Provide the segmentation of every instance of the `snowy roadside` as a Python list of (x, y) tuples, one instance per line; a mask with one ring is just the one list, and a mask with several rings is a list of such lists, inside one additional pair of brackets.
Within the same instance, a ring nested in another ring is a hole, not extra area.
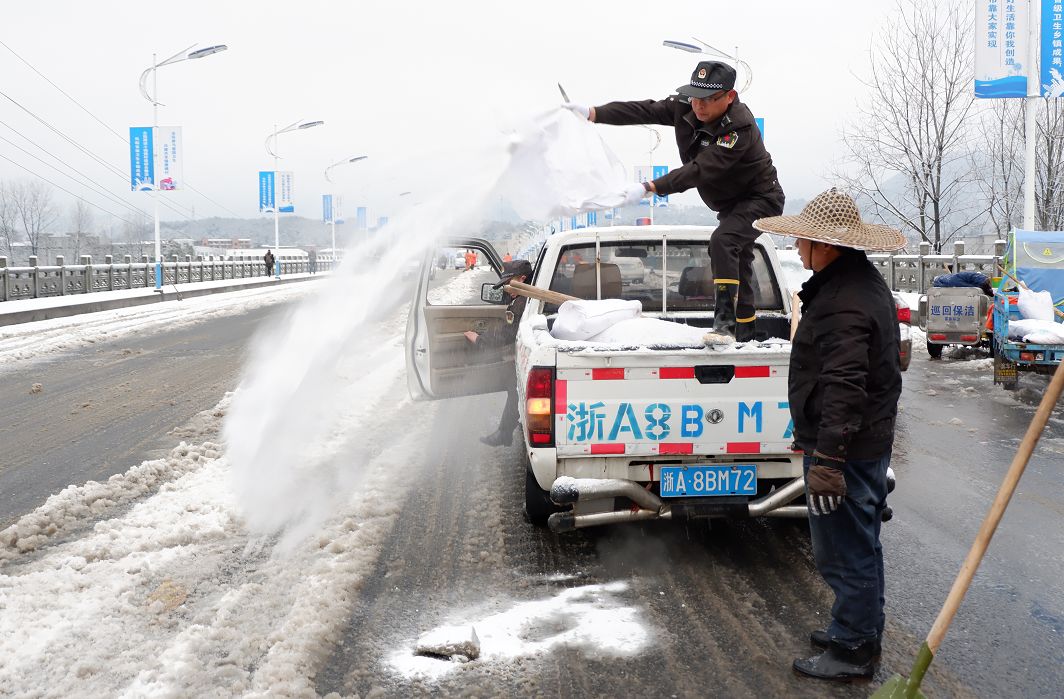
[[(178, 446), (168, 458), (147, 462), (107, 482), (67, 488), (0, 535), (0, 653), (0, 696), (49, 695), (207, 696), (212, 695), (313, 695), (313, 677), (335, 642), (366, 575), (372, 570), (382, 538), (390, 531), (409, 479), (411, 468), (420, 462), (436, 403), (411, 403), (405, 396), (401, 331), (406, 313), (400, 313), (381, 324), (380, 362), (372, 362), (371, 376), (361, 375), (356, 361), (336, 372), (347, 407), (329, 443), (307, 457), (355, 464), (359, 471), (336, 515), (283, 555), (273, 549), (273, 540), (250, 536), (231, 492), (229, 466), (216, 439), (231, 396), (227, 396), (185, 433), (203, 442)], [(48, 546), (50, 540), (80, 527), (87, 530), (77, 538)]]
[(18, 362), (23, 362), (94, 344), (152, 332), (190, 326), (214, 318), (236, 315), (264, 306), (300, 299), (316, 292), (320, 288), (315, 284), (299, 283), (169, 301), (153, 304), (1, 327), (0, 332), (0, 372)]

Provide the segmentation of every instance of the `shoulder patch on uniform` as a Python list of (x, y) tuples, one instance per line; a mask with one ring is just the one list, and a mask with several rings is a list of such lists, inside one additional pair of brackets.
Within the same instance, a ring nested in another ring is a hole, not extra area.
[(717, 138), (716, 145), (731, 149), (738, 142), (738, 136), (737, 132), (733, 131)]

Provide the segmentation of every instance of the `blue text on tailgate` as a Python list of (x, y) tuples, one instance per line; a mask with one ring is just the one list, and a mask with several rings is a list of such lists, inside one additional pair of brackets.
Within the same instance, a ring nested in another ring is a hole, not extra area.
[(725, 466), (669, 466), (660, 468), (660, 493), (662, 497), (721, 496), (728, 495), (755, 495), (757, 489), (756, 468), (755, 464), (730, 464)]
[(705, 409), (700, 404), (681, 404), (675, 408), (667, 403), (653, 403), (640, 410), (630, 402), (621, 402), (611, 411), (603, 401), (567, 403), (566, 421), (568, 426), (567, 437), (568, 442), (615, 441), (619, 439), (661, 441), (678, 431), (679, 437), (691, 439), (702, 437), (706, 422), (716, 413), (739, 434), (755, 433), (762, 434), (766, 411), (774, 409), (785, 412), (788, 418), (788, 424), (782, 435), (782, 439), (792, 439), (792, 428), (787, 401), (771, 402), (755, 401), (748, 402), (738, 401), (734, 416), (729, 405), (726, 412)]

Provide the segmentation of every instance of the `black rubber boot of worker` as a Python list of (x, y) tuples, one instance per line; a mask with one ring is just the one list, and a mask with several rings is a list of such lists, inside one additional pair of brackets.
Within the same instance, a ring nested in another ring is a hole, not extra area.
[[(830, 644), (830, 639), (826, 630), (818, 630), (811, 631), (809, 639), (812, 646), (822, 649), (827, 649)], [(878, 658), (881, 654), (881, 637), (877, 637), (873, 645), (874, 655)]]
[(838, 643), (831, 642), (826, 650), (819, 655), (806, 659), (796, 659), (793, 664), (793, 670), (800, 674), (819, 679), (842, 681), (871, 678), (874, 674), (875, 668), (874, 641), (868, 641), (851, 650)]
[(737, 321), (735, 328), (735, 338), (736, 342), (749, 342), (754, 340), (755, 334), (754, 321), (743, 323)]
[(513, 429), (505, 430), (501, 428), (486, 436), (479, 438), (479, 441), (489, 446), (497, 447), (500, 446), (511, 446), (513, 439)]
[(733, 284), (716, 284), (716, 290), (713, 329), (714, 333), (728, 335), (735, 338), (736, 332), (735, 295), (737, 287)]

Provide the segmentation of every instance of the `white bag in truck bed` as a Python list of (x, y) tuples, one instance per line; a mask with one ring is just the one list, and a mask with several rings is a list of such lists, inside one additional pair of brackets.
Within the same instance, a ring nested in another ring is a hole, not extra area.
[(558, 456), (603, 455), (659, 455), (790, 454), (793, 430), (786, 398), (788, 369), (785, 365), (695, 364), (689, 358), (685, 364), (679, 355), (659, 366), (611, 366), (607, 368), (566, 367), (567, 359), (578, 365), (578, 358), (559, 355), (555, 388), (555, 431)]
[(551, 330), (552, 337), (565, 340), (587, 340), (609, 328), (616, 323), (638, 317), (643, 307), (638, 300), (604, 299), (602, 300), (573, 300), (564, 302), (559, 306), (557, 317)]

